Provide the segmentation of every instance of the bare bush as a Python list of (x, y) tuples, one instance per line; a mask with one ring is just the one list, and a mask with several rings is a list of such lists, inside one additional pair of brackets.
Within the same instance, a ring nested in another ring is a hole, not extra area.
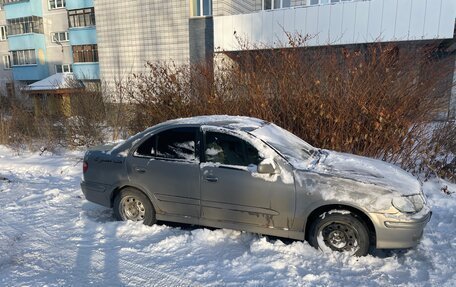
[(163, 63), (147, 63), (148, 72), (135, 75), (129, 79), (125, 92), (135, 105), (135, 116), (130, 123), (131, 131), (135, 132), (159, 122), (172, 118), (206, 114), (222, 114), (254, 116), (274, 122), (293, 132), (315, 146), (374, 157), (399, 164), (412, 171), (418, 162), (423, 162), (420, 143), (425, 143), (429, 137), (429, 124), (443, 110), (448, 99), (449, 84), (447, 80), (452, 72), (450, 61), (436, 57), (437, 47), (424, 45), (406, 49), (394, 44), (376, 44), (360, 48), (328, 47), (313, 48), (300, 46), (306, 39), (290, 37), (290, 42), (296, 47), (285, 49), (266, 49), (227, 53), (216, 61), (214, 70), (203, 65), (179, 66)]
[(71, 101), (71, 115), (65, 119), (66, 145), (72, 147), (85, 146), (87, 147), (102, 143), (106, 140), (105, 129), (106, 131), (106, 121), (105, 102), (103, 98), (102, 92), (98, 85), (79, 90), (70, 95)]

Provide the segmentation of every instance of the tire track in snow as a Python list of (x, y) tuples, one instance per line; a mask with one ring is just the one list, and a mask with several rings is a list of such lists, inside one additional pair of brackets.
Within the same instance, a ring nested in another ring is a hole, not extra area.
[[(15, 219), (21, 218), (10, 214), (0, 219), (3, 226), (9, 229), (14, 236), (20, 234), (28, 246), (28, 251), (43, 251), (42, 258), (49, 257), (64, 256), (67, 262), (71, 262), (78, 257), (78, 253), (81, 249), (76, 250), (64, 248), (66, 247), (54, 242), (64, 240), (67, 238), (56, 238), (52, 233), (47, 231), (48, 223), (43, 218), (42, 212), (38, 212), (29, 220), (35, 224), (23, 224), (21, 229), (15, 226)], [(122, 279), (120, 283), (124, 285), (138, 286), (137, 285), (162, 287), (160, 286), (202, 286), (188, 279), (178, 277), (162, 271), (144, 266), (118, 257), (118, 276)], [(105, 271), (105, 273), (109, 273), (105, 268), (106, 262), (105, 257), (109, 255), (108, 252), (113, 249), (108, 248), (96, 249), (97, 245), (84, 247), (80, 246), (78, 248), (90, 248), (89, 253), (96, 256), (91, 256), (90, 261), (88, 265), (90, 270), (86, 270), (91, 276), (95, 275), (102, 283), (104, 279), (99, 274), (94, 274), (90, 271), (98, 270)], [(70, 284), (81, 283), (78, 278), (78, 274), (74, 274), (76, 282), (69, 282)], [(138, 252), (135, 256), (142, 257), (143, 255)], [(92, 277), (92, 281), (97, 279)], [(72, 234), (77, 236), (78, 234)]]

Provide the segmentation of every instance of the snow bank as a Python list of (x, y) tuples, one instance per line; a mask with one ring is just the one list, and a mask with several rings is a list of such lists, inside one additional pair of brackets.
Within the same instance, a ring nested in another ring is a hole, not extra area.
[[(304, 242), (268, 238), (249, 233), (223, 229), (194, 228), (185, 226), (160, 224), (149, 227), (134, 222), (115, 222), (111, 210), (88, 202), (83, 197), (79, 187), (82, 169), (80, 159), (83, 153), (73, 152), (58, 156), (52, 155), (24, 154), (16, 157), (11, 150), (0, 146), (0, 174), (11, 181), (0, 181), (0, 205), (2, 209), (0, 220), (0, 286), (86, 286), (90, 285), (165, 286), (433, 286), (454, 286), (456, 282), (454, 271), (456, 264), (456, 194), (446, 195), (440, 190), (442, 183), (435, 180), (424, 184), (424, 189), (433, 208), (433, 216), (425, 231), (421, 244), (415, 249), (404, 251), (377, 251), (374, 256), (354, 258), (345, 254), (325, 253), (316, 250)], [(456, 191), (456, 186), (446, 183), (451, 191)]]

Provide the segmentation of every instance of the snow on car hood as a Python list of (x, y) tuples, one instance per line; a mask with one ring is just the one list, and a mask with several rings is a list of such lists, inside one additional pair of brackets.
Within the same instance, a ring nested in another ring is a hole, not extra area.
[(349, 179), (365, 183), (375, 184), (400, 193), (406, 195), (416, 194), (420, 192), (421, 188), (419, 181), (410, 174), (398, 167), (383, 161), (360, 156), (332, 151), (324, 150), (321, 156), (319, 163), (315, 165), (314, 170), (317, 172)]

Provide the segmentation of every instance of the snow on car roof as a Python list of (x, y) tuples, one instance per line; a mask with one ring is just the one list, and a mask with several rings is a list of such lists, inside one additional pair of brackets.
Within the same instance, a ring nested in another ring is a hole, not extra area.
[(258, 128), (262, 126), (267, 123), (266, 121), (259, 119), (251, 117), (241, 116), (219, 115), (206, 115), (202, 116), (198, 116), (185, 118), (180, 118), (167, 121), (162, 123), (164, 125), (188, 124), (209, 125), (230, 127), (238, 129), (249, 128)]

